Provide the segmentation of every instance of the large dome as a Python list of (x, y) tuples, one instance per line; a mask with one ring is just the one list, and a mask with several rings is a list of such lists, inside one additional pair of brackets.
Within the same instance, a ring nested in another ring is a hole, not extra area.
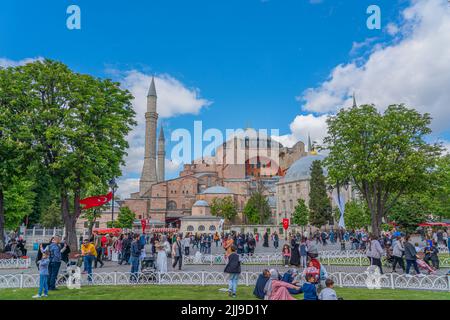
[(232, 193), (228, 188), (221, 186), (217, 186), (210, 187), (206, 189), (201, 193), (203, 194), (232, 194)]
[[(322, 155), (309, 155), (304, 157), (303, 157), (293, 163), (286, 172), (283, 182), (290, 182), (300, 180), (305, 180), (310, 179), (311, 166), (313, 161), (318, 160), (322, 161), (326, 157)], [(327, 171), (326, 168), (323, 168), (324, 172), (324, 175), (327, 175)]]

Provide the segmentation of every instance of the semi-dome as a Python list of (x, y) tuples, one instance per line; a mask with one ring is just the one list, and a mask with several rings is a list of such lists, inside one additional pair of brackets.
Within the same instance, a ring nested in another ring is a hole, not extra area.
[(232, 194), (232, 193), (228, 188), (221, 186), (217, 186), (210, 187), (206, 189), (201, 193), (203, 194)]
[(203, 200), (198, 200), (192, 205), (195, 207), (207, 207), (209, 206), (207, 202)]
[[(300, 180), (305, 180), (310, 179), (311, 167), (313, 161), (318, 160), (322, 161), (326, 157), (322, 155), (309, 155), (299, 159), (292, 164), (286, 172), (283, 182), (290, 182)], [(323, 166), (324, 175), (327, 175), (327, 170)]]

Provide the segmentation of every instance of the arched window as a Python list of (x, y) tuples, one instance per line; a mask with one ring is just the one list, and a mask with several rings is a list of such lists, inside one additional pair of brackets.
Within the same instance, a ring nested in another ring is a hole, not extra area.
[(213, 225), (210, 225), (209, 230), (210, 231), (215, 231), (216, 229), (217, 228)]
[(286, 192), (285, 187), (286, 186), (283, 186), (282, 189), (282, 194), (285, 195), (285, 190)]
[(290, 208), (291, 212), (293, 209), (293, 200), (291, 200), (293, 199), (289, 200)]
[(292, 185), (289, 185), (288, 189), (289, 187), (289, 194), (292, 194)]
[(300, 184), (296, 184), (296, 192), (299, 193), (300, 193)]
[(187, 231), (192, 232), (194, 231), (194, 227), (192, 225), (188, 225), (190, 226), (187, 226)]
[(171, 202), (170, 200), (167, 204), (167, 209), (169, 210), (173, 210), (177, 209), (177, 205), (176, 202), (171, 200)]
[(205, 226), (204, 225), (200, 225), (198, 228), (198, 231), (205, 231)]

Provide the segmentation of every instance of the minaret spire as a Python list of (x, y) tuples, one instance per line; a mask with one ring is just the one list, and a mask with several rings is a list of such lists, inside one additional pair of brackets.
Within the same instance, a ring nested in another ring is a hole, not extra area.
[(310, 153), (312, 150), (312, 145), (309, 131), (308, 134), (308, 152)]
[(355, 92), (353, 92), (353, 107), (357, 107), (356, 101)]
[(146, 125), (145, 126), (145, 146), (144, 163), (140, 180), (140, 189), (139, 193), (141, 197), (145, 195), (157, 181), (156, 160), (156, 133), (158, 114), (156, 110), (157, 106), (157, 98), (154, 78), (152, 78), (147, 97), (147, 111), (145, 114)]
[(158, 178), (158, 182), (164, 181), (165, 179), (165, 140), (163, 127), (164, 126), (160, 125), (160, 131), (158, 141), (158, 156), (157, 160)]

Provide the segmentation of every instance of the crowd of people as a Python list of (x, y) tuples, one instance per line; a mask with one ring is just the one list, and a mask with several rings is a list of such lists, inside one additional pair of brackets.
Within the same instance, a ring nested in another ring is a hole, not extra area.
[[(183, 255), (200, 254), (210, 254), (213, 246), (223, 249), (226, 259), (225, 273), (230, 273), (230, 296), (235, 296), (239, 277), (241, 256), (245, 254), (253, 255), (260, 240), (264, 248), (271, 246), (278, 250), (280, 240), (278, 234), (265, 232), (261, 237), (257, 234), (233, 232), (227, 233), (165, 233), (143, 234), (136, 233), (104, 234), (93, 233), (90, 237), (80, 238), (79, 252), (70, 253), (70, 248), (62, 238), (56, 235), (47, 243), (42, 243), (39, 248), (36, 260), (41, 279), (39, 292), (35, 297), (47, 296), (48, 291), (55, 290), (61, 263), (75, 264), (83, 268), (83, 273), (87, 274), (88, 282), (92, 282), (93, 269), (104, 267), (104, 260), (123, 265), (130, 265), (131, 281), (136, 281), (139, 272), (143, 270), (145, 260), (151, 260), (154, 270), (163, 273), (168, 272), (168, 259), (172, 259), (172, 269), (182, 270)], [(317, 231), (311, 234), (306, 233), (289, 234), (288, 240), (281, 248), (284, 267), (294, 267), (304, 270), (300, 275), (293, 268), (281, 277), (276, 270), (267, 270), (261, 275), (269, 284), (263, 290), (266, 299), (289, 299), (294, 294), (305, 293), (305, 299), (317, 299), (322, 289), (332, 288), (331, 282), (327, 282), (326, 271), (317, 258), (319, 253), (318, 244), (324, 246), (328, 243), (351, 243), (351, 248), (365, 253), (371, 265), (378, 267), (381, 274), (383, 274), (382, 257), (387, 261), (383, 268), (390, 267), (394, 273), (399, 266), (408, 277), (412, 268), (417, 276), (422, 276), (421, 270), (426, 273), (434, 273), (439, 267), (439, 245), (448, 245), (447, 229), (424, 234), (425, 247), (413, 242), (410, 237), (394, 229), (389, 232), (382, 232), (381, 237), (376, 237), (363, 229), (346, 231), (341, 230)], [(20, 238), (11, 238), (6, 248), (9, 252), (13, 252), (18, 256), (26, 254), (25, 241)], [(301, 287), (297, 285), (299, 276), (306, 282)], [(309, 282), (317, 288), (317, 298), (313, 293)], [(329, 296), (326, 292), (322, 296)], [(314, 279), (309, 276), (314, 274)]]

